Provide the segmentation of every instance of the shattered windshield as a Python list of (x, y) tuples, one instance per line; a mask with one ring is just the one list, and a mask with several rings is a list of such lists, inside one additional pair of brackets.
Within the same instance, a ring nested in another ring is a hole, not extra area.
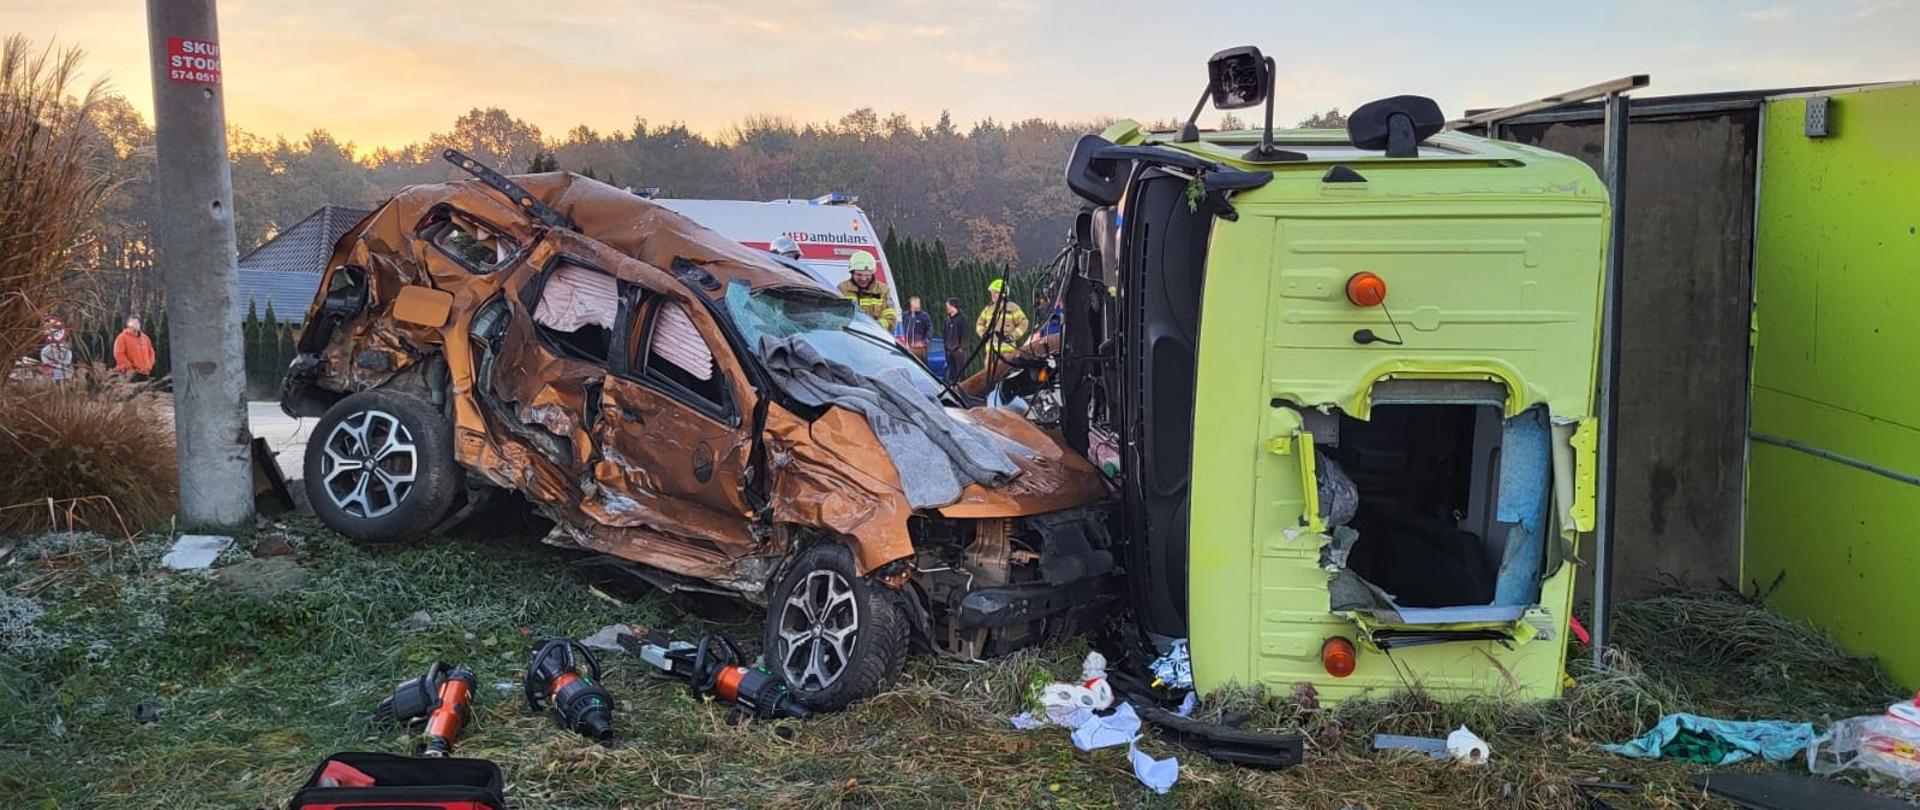
[(753, 293), (743, 281), (732, 281), (725, 297), (726, 308), (751, 349), (764, 357), (770, 343), (802, 336), (820, 354), (862, 374), (875, 375), (884, 370), (905, 369), (916, 384), (922, 381), (929, 396), (938, 396), (941, 387), (930, 372), (901, 347), (875, 320), (859, 311), (852, 301), (822, 290), (817, 292), (802, 288), (772, 288)]

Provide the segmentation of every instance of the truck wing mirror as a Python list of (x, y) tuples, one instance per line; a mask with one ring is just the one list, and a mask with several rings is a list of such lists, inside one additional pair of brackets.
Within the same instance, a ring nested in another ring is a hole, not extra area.
[(1270, 63), (1255, 46), (1241, 46), (1221, 51), (1213, 55), (1208, 62), (1209, 90), (1212, 106), (1221, 110), (1241, 109), (1260, 105), (1268, 101), (1273, 79)]
[(1402, 95), (1369, 102), (1354, 111), (1348, 118), (1347, 129), (1349, 138), (1355, 147), (1367, 150), (1384, 150), (1387, 157), (1396, 158), (1418, 157), (1418, 145), (1442, 129), (1445, 119), (1438, 104), (1431, 98), (1411, 95)]

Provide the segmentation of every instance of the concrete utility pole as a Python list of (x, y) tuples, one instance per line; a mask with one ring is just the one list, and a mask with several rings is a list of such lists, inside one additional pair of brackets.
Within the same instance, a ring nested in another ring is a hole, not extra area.
[(154, 213), (156, 249), (167, 292), (182, 523), (191, 526), (243, 526), (253, 517), (253, 493), (244, 381), (242, 314), (236, 288), (236, 244), (232, 215), (232, 189), (226, 140), (215, 0), (147, 0), (154, 91), (157, 209)]

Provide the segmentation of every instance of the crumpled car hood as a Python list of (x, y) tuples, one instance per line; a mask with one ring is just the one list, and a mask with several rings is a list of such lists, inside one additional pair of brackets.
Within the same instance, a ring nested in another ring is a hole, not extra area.
[(1108, 495), (1102, 475), (1089, 461), (1066, 446), (1062, 439), (1007, 409), (980, 407), (957, 413), (958, 417), (968, 419), (1031, 452), (1011, 454), (1022, 473), (1007, 485), (991, 489), (978, 485), (967, 487), (960, 501), (937, 510), (944, 516), (958, 518), (1018, 517), (1066, 509), (1093, 503)]

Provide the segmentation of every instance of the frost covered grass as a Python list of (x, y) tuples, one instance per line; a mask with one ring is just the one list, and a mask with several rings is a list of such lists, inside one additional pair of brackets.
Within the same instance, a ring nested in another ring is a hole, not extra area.
[[(384, 548), (356, 547), (299, 518), (242, 540), (223, 565), (281, 537), (315, 577), (305, 588), (268, 600), (235, 592), (205, 576), (158, 571), (166, 538), (115, 541), (82, 535), (42, 537), (20, 544), (0, 573), (0, 792), (8, 806), (73, 807), (281, 807), (320, 756), (339, 750), (409, 751), (409, 737), (365, 722), (376, 701), (435, 659), (468, 664), (479, 674), (477, 721), (459, 741), (458, 752), (499, 761), (515, 808), (924, 806), (1079, 807), (1586, 807), (1580, 781), (1618, 782), (1630, 788), (1598, 794), (1614, 807), (1694, 807), (1708, 802), (1686, 783), (1696, 766), (1624, 760), (1595, 747), (1637, 733), (1666, 710), (1691, 709), (1733, 718), (1831, 719), (1876, 709), (1898, 695), (1873, 664), (1841, 654), (1821, 635), (1736, 597), (1692, 594), (1625, 603), (1616, 632), (1628, 654), (1616, 670), (1573, 673), (1580, 683), (1560, 700), (1526, 704), (1487, 700), (1440, 703), (1418, 693), (1324, 708), (1302, 695), (1240, 690), (1213, 696), (1203, 711), (1257, 728), (1299, 730), (1309, 737), (1306, 765), (1266, 773), (1218, 765), (1154, 738), (1141, 743), (1151, 755), (1181, 758), (1181, 781), (1168, 796), (1155, 796), (1134, 782), (1123, 748), (1077, 753), (1061, 730), (1015, 731), (1004, 718), (1022, 709), (1033, 681), (1077, 672), (1086, 639), (984, 665), (916, 657), (897, 689), (844, 713), (804, 723), (729, 724), (724, 706), (697, 702), (677, 683), (649, 679), (632, 658), (607, 655), (608, 687), (619, 701), (614, 744), (597, 746), (523, 710), (517, 681), (532, 645), (556, 634), (579, 637), (614, 621), (660, 628), (685, 636), (719, 628), (750, 644), (760, 624), (753, 612), (601, 585), (572, 555), (536, 543), (537, 532), (511, 530)], [(1466, 768), (1368, 748), (1374, 731), (1438, 736), (1463, 723), (1491, 741), (1496, 754), (1488, 768)], [(150, 726), (133, 721), (142, 703), (163, 710)], [(407, 618), (422, 609), (432, 618), (418, 629)]]

